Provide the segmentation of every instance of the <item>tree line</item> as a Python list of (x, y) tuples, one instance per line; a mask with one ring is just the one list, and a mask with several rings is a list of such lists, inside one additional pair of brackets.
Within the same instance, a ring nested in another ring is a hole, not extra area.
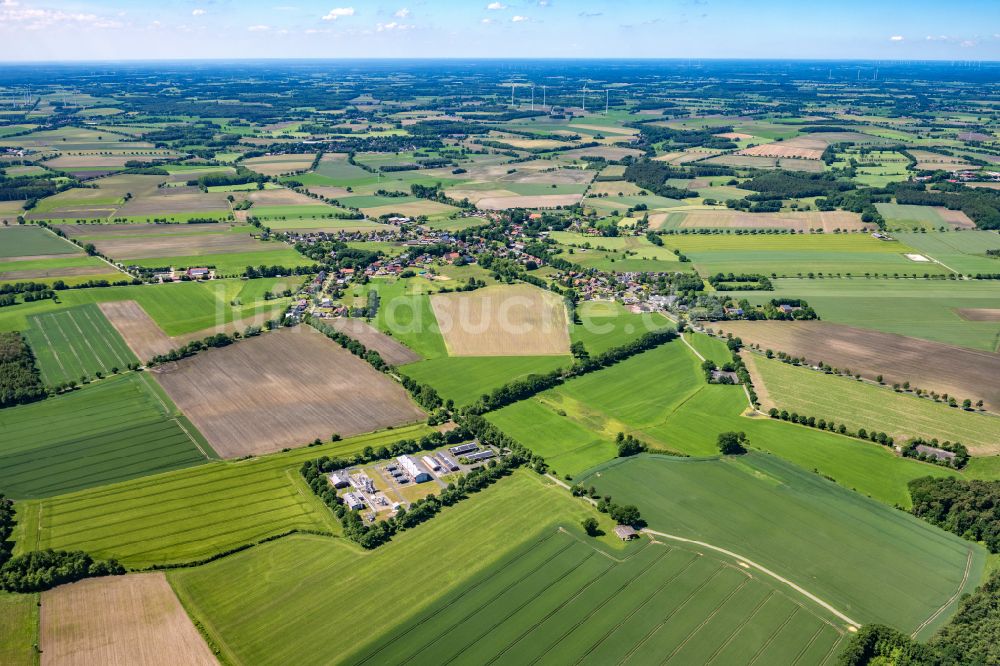
[(18, 332), (0, 333), (0, 408), (37, 401), (47, 396), (35, 360), (35, 356), (24, 337)]
[(947, 477), (940, 478), (924, 477), (911, 480), (908, 485), (913, 504), (912, 513), (928, 522), (969, 540), (984, 543), (991, 553), (1000, 553), (1000, 481), (966, 480)]

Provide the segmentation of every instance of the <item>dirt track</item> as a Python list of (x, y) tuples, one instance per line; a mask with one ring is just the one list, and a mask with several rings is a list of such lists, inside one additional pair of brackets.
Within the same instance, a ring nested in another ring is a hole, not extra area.
[(91, 579), (61, 586), (42, 594), (40, 641), (42, 665), (123, 666), (132, 664), (173, 666), (177, 664), (208, 665), (218, 663), (180, 604), (162, 572)]

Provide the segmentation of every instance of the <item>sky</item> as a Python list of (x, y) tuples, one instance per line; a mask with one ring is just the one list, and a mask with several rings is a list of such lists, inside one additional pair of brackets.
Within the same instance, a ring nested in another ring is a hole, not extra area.
[(840, 0), (821, 2), (810, 0), (314, 0), (167, 0), (163, 2), (127, 0), (0, 0), (0, 61), (256, 58), (765, 58), (805, 59), (1000, 60), (1000, 0)]

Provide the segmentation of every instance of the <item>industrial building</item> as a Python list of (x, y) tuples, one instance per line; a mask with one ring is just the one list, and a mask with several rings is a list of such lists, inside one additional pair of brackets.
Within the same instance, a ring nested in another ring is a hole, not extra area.
[(426, 467), (435, 472), (440, 471), (441, 467), (439, 463), (435, 459), (428, 455), (426, 455), (421, 458), (421, 460)]
[(353, 492), (347, 492), (343, 497), (344, 504), (351, 510), (359, 510), (364, 509), (366, 505), (364, 500), (360, 495)]
[(472, 442), (448, 448), (453, 455), (458, 456), (477, 451), (479, 447), (477, 442)]
[(446, 454), (442, 452), (438, 452), (437, 457), (445, 468), (450, 471), (457, 471), (461, 468), (450, 458)]
[(375, 493), (375, 488), (374, 483), (370, 477), (363, 473), (358, 473), (350, 476), (350, 484), (359, 491), (365, 493)]
[(329, 476), (330, 482), (333, 486), (335, 488), (339, 489), (347, 487), (349, 484), (347, 480), (342, 473), (334, 473)]
[(496, 455), (494, 451), (489, 449), (485, 449), (485, 450), (465, 456), (471, 462), (475, 462), (492, 458)]
[(406, 473), (410, 475), (415, 483), (422, 483), (432, 480), (430, 473), (419, 463), (408, 456), (405, 455), (397, 457), (397, 460)]

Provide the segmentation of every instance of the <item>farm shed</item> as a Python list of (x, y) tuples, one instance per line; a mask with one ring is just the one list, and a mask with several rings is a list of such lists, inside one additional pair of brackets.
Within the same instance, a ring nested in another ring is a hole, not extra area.
[(623, 541), (628, 541), (637, 538), (638, 536), (637, 532), (631, 526), (625, 525), (617, 525), (614, 529), (616, 535)]

